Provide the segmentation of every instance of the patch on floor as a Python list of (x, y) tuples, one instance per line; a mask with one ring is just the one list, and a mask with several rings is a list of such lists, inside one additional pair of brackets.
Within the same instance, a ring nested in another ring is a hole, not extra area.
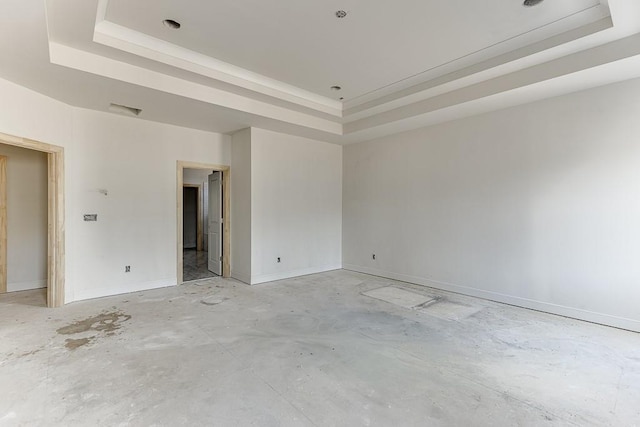
[(414, 308), (434, 301), (434, 297), (427, 296), (392, 286), (388, 286), (361, 293), (363, 295), (406, 308)]
[(433, 302), (424, 305), (418, 308), (419, 311), (444, 320), (451, 320), (456, 321), (464, 319), (480, 311), (483, 307), (472, 306), (453, 302), (440, 298), (436, 298)]
[[(105, 336), (113, 336), (117, 330), (121, 328), (122, 323), (131, 319), (131, 316), (117, 311), (105, 312), (70, 324), (64, 327), (57, 329), (57, 333), (61, 335), (75, 335), (90, 332), (96, 332), (101, 333)], [(66, 339), (65, 346), (70, 350), (74, 350), (90, 343), (99, 336), (95, 334), (91, 336), (74, 339)]]
[(227, 300), (228, 300), (228, 298), (219, 296), (220, 295), (212, 295), (214, 296), (210, 296), (203, 298), (200, 302), (201, 304), (209, 306), (214, 306), (219, 304)]

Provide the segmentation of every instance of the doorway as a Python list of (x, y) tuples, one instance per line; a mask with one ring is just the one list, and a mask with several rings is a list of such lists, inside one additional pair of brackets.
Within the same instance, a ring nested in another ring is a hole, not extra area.
[(32, 291), (34, 300), (40, 301), (42, 306), (46, 305), (47, 249), (47, 189), (47, 154), (21, 147), (0, 144), (0, 214), (4, 219), (1, 223), (3, 237), (6, 231), (7, 250), (3, 251), (2, 264), (3, 289), (8, 293), (26, 291)]
[(207, 184), (209, 170), (196, 170), (186, 168), (183, 172), (183, 275), (183, 281), (187, 282), (197, 280), (214, 277), (222, 273), (208, 270), (208, 247), (205, 243), (206, 221), (208, 214), (208, 208), (205, 196), (208, 191)]
[(177, 280), (178, 284), (190, 281), (219, 276), (230, 277), (229, 253), (230, 249), (228, 214), (229, 210), (229, 167), (217, 165), (177, 161), (177, 187), (178, 247)]
[[(65, 245), (64, 222), (64, 148), (28, 139), (0, 133), (0, 144), (24, 148), (47, 153), (47, 263), (46, 267), (47, 303), (47, 307), (60, 307), (65, 303), (64, 286), (64, 249)], [(6, 210), (7, 202), (6, 179), (0, 185), (0, 293), (5, 293), (7, 289), (7, 221)], [(0, 170), (6, 170), (6, 162), (0, 162)]]
[(183, 249), (192, 249), (202, 251), (204, 246), (203, 239), (203, 227), (204, 229), (203, 218), (207, 216), (203, 212), (204, 207), (202, 203), (202, 185), (198, 184), (185, 184), (183, 186)]

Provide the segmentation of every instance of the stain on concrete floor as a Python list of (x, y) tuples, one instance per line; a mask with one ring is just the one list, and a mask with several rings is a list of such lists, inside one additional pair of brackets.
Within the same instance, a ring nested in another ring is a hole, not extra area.
[(77, 321), (64, 327), (58, 329), (57, 334), (68, 335), (76, 334), (93, 330), (107, 333), (114, 332), (120, 328), (122, 323), (131, 319), (131, 316), (115, 311), (100, 314), (83, 320)]
[(17, 356), (19, 358), (21, 358), (31, 356), (36, 354), (42, 351), (43, 349), (44, 348), (39, 348), (39, 349), (23, 353)]
[(89, 338), (73, 339), (66, 339), (65, 344), (66, 342), (65, 347), (70, 350), (75, 350), (80, 347), (81, 347), (90, 343), (94, 337), (87, 337)]
[[(131, 316), (118, 311), (112, 311), (110, 312), (104, 312), (98, 315), (77, 321), (66, 326), (59, 328), (56, 332), (61, 335), (75, 335), (93, 331), (104, 336), (113, 336), (121, 328), (123, 323), (130, 320)], [(70, 350), (75, 350), (91, 343), (100, 336), (98, 335), (94, 335), (75, 339), (66, 339), (65, 343), (65, 347)]]
[[(97, 426), (132, 425), (210, 425), (213, 419), (216, 425), (297, 426), (367, 425), (390, 426), (634, 426), (640, 418), (640, 348), (636, 334), (513, 307), (341, 270), (251, 287), (225, 279), (213, 279), (209, 286), (185, 285), (127, 295), (78, 303), (56, 310), (0, 303), (0, 384), (9, 384), (12, 390), (0, 400), (0, 425)], [(406, 309), (362, 296), (363, 291), (390, 285), (437, 298), (441, 301), (427, 307)], [(78, 334), (56, 334), (55, 329), (78, 330), (69, 326), (100, 314), (114, 313), (132, 315), (130, 322), (118, 317), (119, 328), (110, 340), (99, 321)], [(445, 321), (429, 312), (460, 318), (466, 306), (483, 309), (458, 321)], [(229, 300), (210, 308), (200, 301), (213, 303), (218, 295)], [(43, 351), (21, 358), (15, 356), (42, 347)], [(217, 283), (225, 286), (221, 293), (212, 292)], [(86, 341), (72, 342), (65, 348), (65, 339)]]

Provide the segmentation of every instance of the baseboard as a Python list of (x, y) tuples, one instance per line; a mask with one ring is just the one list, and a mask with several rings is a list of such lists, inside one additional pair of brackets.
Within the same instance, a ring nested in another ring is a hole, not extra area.
[(74, 301), (79, 301), (98, 298), (120, 295), (129, 293), (176, 286), (177, 282), (176, 278), (165, 279), (131, 284), (95, 289), (74, 289)]
[(331, 265), (329, 266), (317, 267), (313, 267), (305, 269), (287, 271), (253, 277), (251, 279), (250, 285), (252, 285), (286, 279), (330, 271), (342, 269), (342, 265)]
[(251, 279), (250, 275), (246, 275), (246, 274), (238, 272), (232, 270), (231, 273), (231, 278), (238, 280), (244, 283), (249, 284), (251, 283)]
[(625, 318), (551, 303), (514, 296), (445, 282), (431, 280), (424, 278), (386, 271), (368, 267), (349, 264), (344, 264), (343, 269), (425, 286), (489, 300), (558, 315), (636, 332), (640, 332), (640, 320)]
[(9, 283), (7, 285), (7, 292), (17, 292), (29, 290), (40, 289), (47, 287), (47, 282), (46, 278), (41, 280)]

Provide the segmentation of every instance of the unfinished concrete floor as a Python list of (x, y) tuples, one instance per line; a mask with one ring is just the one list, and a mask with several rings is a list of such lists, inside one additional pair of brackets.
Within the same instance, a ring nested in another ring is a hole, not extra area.
[[(232, 280), (216, 278), (186, 285), (71, 304), (61, 309), (42, 309), (42, 293), (27, 292), (0, 297), (0, 425), (175, 426), (213, 425), (218, 426), (542, 426), (640, 426), (640, 335), (632, 333), (351, 272), (337, 271), (251, 287)], [(440, 300), (413, 310), (361, 294), (390, 285)]]

